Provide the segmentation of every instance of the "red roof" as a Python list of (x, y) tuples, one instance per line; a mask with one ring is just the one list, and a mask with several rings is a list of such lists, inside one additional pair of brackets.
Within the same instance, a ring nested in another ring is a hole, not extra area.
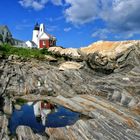
[(41, 109), (54, 109), (54, 105), (50, 103), (41, 102)]

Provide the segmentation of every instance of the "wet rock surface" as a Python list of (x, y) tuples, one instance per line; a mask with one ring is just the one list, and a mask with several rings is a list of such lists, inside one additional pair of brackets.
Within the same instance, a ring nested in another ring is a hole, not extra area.
[[(127, 140), (140, 140), (140, 62), (140, 46), (139, 41), (133, 41), (131, 42), (98, 42), (86, 48), (78, 50), (62, 50), (62, 48), (51, 48), (50, 51), (62, 56), (66, 55), (72, 58), (75, 64), (73, 69), (64, 59), (63, 61), (57, 60), (47, 61), (43, 61), (31, 59), (22, 59), (18, 57), (0, 58), (0, 96), (4, 98), (4, 107), (6, 107), (6, 114), (10, 114), (13, 106), (11, 105), (16, 98), (21, 98), (30, 101), (34, 101), (44, 99), (51, 101), (51, 102), (59, 104), (74, 111), (79, 112), (89, 119), (82, 118), (72, 126), (60, 128), (52, 128), (46, 129), (46, 136), (42, 136), (39, 134), (35, 134), (30, 130), (24, 126), (19, 127), (17, 131), (17, 139), (27, 139), (28, 135), (30, 139), (44, 139), (44, 137), (51, 140), (56, 139), (63, 139), (70, 140), (74, 139), (79, 140), (97, 139), (102, 140), (120, 140), (118, 139)], [(1, 111), (0, 118), (0, 126), (2, 126), (0, 130), (0, 138), (9, 138), (7, 129), (8, 123), (7, 116)], [(66, 68), (61, 71), (60, 66), (66, 62)], [(24, 132), (28, 130), (31, 133), (26, 136)], [(79, 58), (83, 60), (79, 62)], [(2, 120), (5, 120), (5, 124)]]

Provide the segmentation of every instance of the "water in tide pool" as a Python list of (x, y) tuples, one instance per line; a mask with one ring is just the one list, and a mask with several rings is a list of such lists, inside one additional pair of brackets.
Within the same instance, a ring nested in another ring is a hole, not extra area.
[(4, 102), (4, 98), (0, 96), (0, 111), (3, 111)]
[(73, 125), (79, 118), (80, 114), (72, 111), (61, 106), (57, 106), (55, 110), (56, 110), (55, 112), (51, 113), (47, 116), (47, 118), (45, 122), (45, 125), (42, 124), (41, 117), (40, 118), (35, 116), (34, 112), (33, 105), (30, 105), (26, 104), (22, 106), (21, 110), (14, 110), (9, 122), (9, 127), (11, 134), (15, 134), (16, 130), (16, 128), (20, 125), (28, 126), (32, 128), (32, 130), (36, 133), (42, 133), (44, 132), (46, 127), (56, 128), (57, 127), (64, 127), (68, 125)]

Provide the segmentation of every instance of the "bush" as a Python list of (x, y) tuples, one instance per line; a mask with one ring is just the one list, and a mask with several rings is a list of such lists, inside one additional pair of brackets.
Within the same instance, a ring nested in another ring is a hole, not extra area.
[(37, 50), (39, 49), (34, 49), (24, 48), (20, 48), (14, 47), (8, 44), (5, 44), (1, 46), (0, 49), (0, 53), (2, 53), (4, 55), (16, 55), (28, 58), (42, 58), (40, 59), (44, 58), (44, 55), (52, 54), (50, 53), (49, 53), (47, 49)]
[(51, 55), (51, 53), (50, 51), (49, 53), (47, 48), (44, 48), (40, 50), (40, 53), (46, 55)]
[(16, 104), (21, 105), (22, 105), (28, 102), (27, 100), (21, 98), (17, 98), (19, 99), (16, 99)]
[(3, 42), (3, 37), (0, 33), (0, 41)]

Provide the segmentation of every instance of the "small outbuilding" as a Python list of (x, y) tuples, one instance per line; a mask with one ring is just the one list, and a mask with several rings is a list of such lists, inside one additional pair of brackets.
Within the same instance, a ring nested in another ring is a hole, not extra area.
[(29, 48), (37, 48), (38, 46), (32, 41), (27, 41), (26, 44)]

